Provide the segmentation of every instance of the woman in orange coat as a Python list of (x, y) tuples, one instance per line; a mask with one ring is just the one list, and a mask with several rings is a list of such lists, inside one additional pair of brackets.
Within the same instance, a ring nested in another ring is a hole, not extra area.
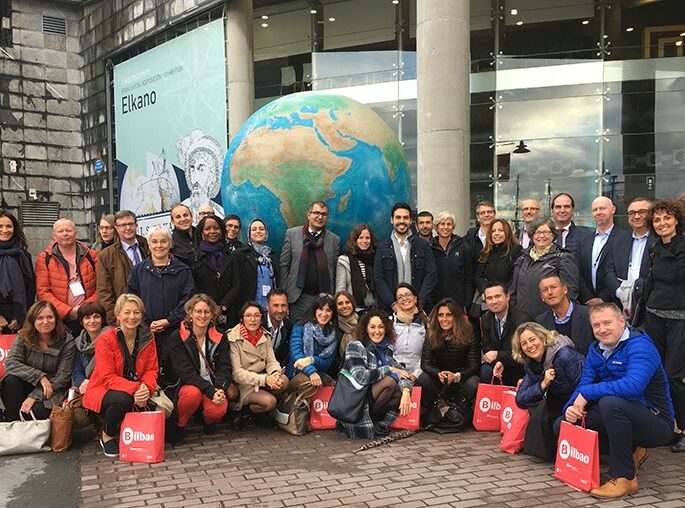
[(118, 429), (126, 413), (132, 410), (133, 406), (145, 407), (151, 394), (157, 389), (158, 367), (157, 353), (153, 335), (147, 326), (143, 324), (144, 305), (140, 298), (131, 294), (122, 294), (115, 303), (114, 312), (117, 319), (117, 326), (108, 329), (100, 335), (95, 347), (95, 366), (86, 392), (83, 398), (83, 406), (100, 414), (104, 421), (104, 426), (100, 442), (104, 454), (109, 457), (118, 457)]

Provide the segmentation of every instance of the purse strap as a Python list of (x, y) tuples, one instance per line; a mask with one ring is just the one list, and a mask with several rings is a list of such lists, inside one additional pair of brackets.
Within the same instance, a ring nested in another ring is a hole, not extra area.
[[(204, 348), (202, 348), (198, 346), (197, 348), (200, 355), (204, 361), (206, 366), (212, 376), (215, 374), (215, 370), (210, 363), (202, 350)], [(205, 347), (206, 345), (207, 337), (205, 337)], [(197, 344), (197, 339), (196, 341), (196, 346)]]

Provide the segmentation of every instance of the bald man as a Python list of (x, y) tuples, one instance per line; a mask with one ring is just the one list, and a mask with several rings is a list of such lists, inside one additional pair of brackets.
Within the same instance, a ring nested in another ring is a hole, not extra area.
[(531, 239), (528, 234), (527, 228), (531, 222), (540, 217), (541, 213), (541, 209), (539, 201), (536, 199), (526, 199), (521, 202), (521, 213), (524, 221), (519, 232), (518, 237), (523, 250), (530, 246)]
[(92, 302), (97, 300), (96, 286), (96, 272), (97, 252), (89, 248), (77, 240), (77, 232), (75, 224), (71, 220), (62, 218), (56, 221), (53, 226), (53, 240), (37, 258), (35, 263), (36, 285), (37, 298), (50, 301), (56, 308), (60, 316), (68, 327), (75, 333), (80, 332), (81, 326), (77, 319), (78, 308), (85, 302)]
[(618, 237), (622, 239), (629, 233), (614, 226), (614, 215), (616, 211), (616, 207), (608, 197), (601, 196), (594, 199), (592, 203), (592, 214), (596, 227), (594, 234), (586, 238), (580, 246), (579, 257), (579, 265), (581, 278), (580, 285), (580, 302), (589, 305), (595, 305), (603, 301), (610, 302), (615, 298), (606, 282), (605, 277), (608, 261), (612, 255), (614, 243)]

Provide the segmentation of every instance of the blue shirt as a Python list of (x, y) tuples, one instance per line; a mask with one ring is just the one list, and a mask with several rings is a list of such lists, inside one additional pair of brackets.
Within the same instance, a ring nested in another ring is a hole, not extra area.
[(560, 325), (566, 324), (570, 321), (573, 310), (574, 310), (574, 306), (572, 301), (571, 301), (568, 309), (566, 314), (563, 318), (559, 318), (553, 311), (553, 315), (555, 323), (555, 324)]
[[(122, 248), (131, 262), (133, 266), (134, 266), (141, 262), (143, 257), (140, 250), (138, 243), (136, 241), (133, 245), (129, 245), (121, 241)], [(136, 261), (135, 257), (134, 252), (137, 252), (138, 259)]]
[(612, 347), (607, 346), (598, 341), (598, 348), (602, 351), (602, 355), (604, 359), (608, 359), (609, 357), (620, 343), (630, 338), (630, 330), (626, 327), (623, 333), (616, 344)]
[(596, 279), (599, 260), (602, 251), (608, 240), (612, 230), (613, 230), (614, 226), (612, 225), (608, 230), (602, 233), (596, 230), (593, 244), (592, 255), (592, 263), (591, 267), (592, 275), (592, 280), (593, 288), (597, 289), (596, 288)]

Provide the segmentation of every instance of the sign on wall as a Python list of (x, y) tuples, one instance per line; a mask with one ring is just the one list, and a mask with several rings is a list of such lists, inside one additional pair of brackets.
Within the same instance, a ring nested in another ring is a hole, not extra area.
[(115, 66), (114, 77), (116, 160), (119, 195), (119, 209), (130, 209), (140, 216), (155, 215), (168, 210), (175, 202), (182, 202), (190, 207), (195, 218), (199, 207), (211, 202), (217, 215), (223, 216), (220, 193), (221, 170), (226, 152), (227, 128), (224, 26), (223, 20), (216, 20)]

